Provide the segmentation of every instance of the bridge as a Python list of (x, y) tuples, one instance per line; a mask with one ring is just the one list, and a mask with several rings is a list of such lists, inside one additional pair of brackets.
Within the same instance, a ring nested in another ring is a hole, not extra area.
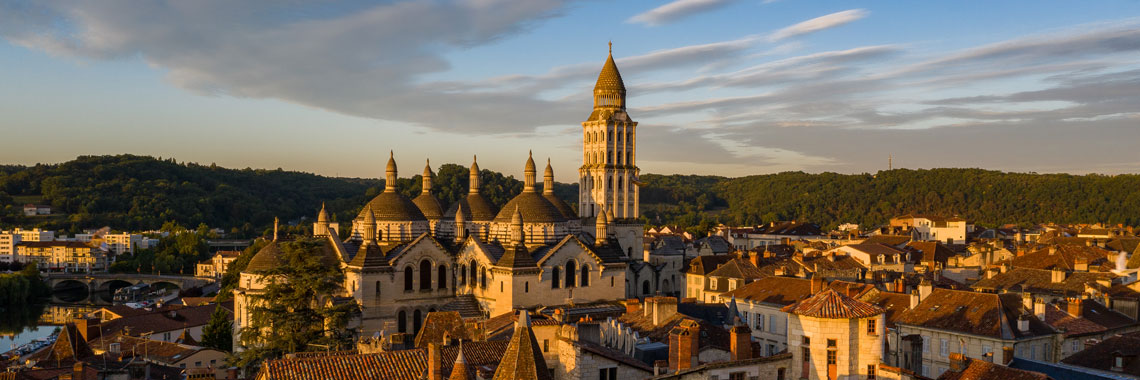
[(44, 280), (53, 292), (70, 289), (83, 288), (89, 293), (104, 292), (112, 292), (120, 288), (146, 283), (153, 286), (157, 285), (182, 289), (208, 285), (217, 280), (211, 277), (204, 277), (169, 275), (133, 274), (126, 273), (120, 274), (99, 273), (95, 274), (71, 273), (48, 273), (43, 275)]

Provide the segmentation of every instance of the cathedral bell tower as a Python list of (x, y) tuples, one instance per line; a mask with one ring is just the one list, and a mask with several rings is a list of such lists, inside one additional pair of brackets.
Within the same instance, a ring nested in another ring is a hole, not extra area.
[(611, 51), (600, 73), (594, 89), (594, 107), (589, 119), (583, 123), (583, 164), (580, 168), (580, 188), (579, 215), (584, 218), (602, 215), (605, 209), (611, 210), (618, 220), (639, 218), (638, 180), (639, 169), (636, 165), (636, 123), (626, 114), (626, 88), (612, 56), (612, 42)]

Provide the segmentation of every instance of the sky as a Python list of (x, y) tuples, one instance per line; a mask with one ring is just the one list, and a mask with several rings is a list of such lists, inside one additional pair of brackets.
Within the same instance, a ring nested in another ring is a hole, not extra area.
[(382, 178), (389, 151), (393, 151), (405, 178), (420, 172), (424, 162), (469, 164), (476, 154), (481, 167), (520, 177), (527, 153), (552, 160), (558, 181), (575, 182), (581, 159), (580, 123), (591, 113), (591, 91), (612, 40), (614, 56), (627, 86), (629, 114), (639, 122), (637, 162), (643, 173), (739, 176), (786, 171), (872, 173), (887, 168), (889, 156), (895, 168), (973, 167), (1018, 172), (1140, 173), (1140, 58), (1140, 1), (954, 1), (869, 2), (776, 0), (574, 1), (545, 0), (305, 1), (109, 1), (0, 0), (0, 164), (60, 163), (80, 155), (132, 153), (239, 168), (279, 168), (348, 177)]

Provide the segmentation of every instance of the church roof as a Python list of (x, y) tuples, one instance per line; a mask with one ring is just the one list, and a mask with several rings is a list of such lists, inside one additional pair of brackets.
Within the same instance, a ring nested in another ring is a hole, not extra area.
[(468, 193), (466, 196), (450, 206), (444, 214), (444, 218), (453, 220), (460, 204), (462, 204), (462, 207), (466, 221), (487, 222), (494, 220), (498, 211), (493, 204), (480, 194), (476, 193)]
[(884, 313), (883, 309), (875, 305), (860, 301), (837, 292), (834, 288), (829, 287), (808, 298), (783, 308), (782, 311), (803, 316), (819, 318), (840, 319), (854, 319), (871, 317)]
[(361, 268), (372, 268), (385, 266), (389, 265), (386, 257), (386, 253), (382, 247), (374, 243), (361, 245), (350, 262), (346, 265), (350, 267)]
[(574, 219), (578, 219), (578, 215), (571, 206), (564, 201), (553, 194), (543, 194), (543, 197), (555, 207), (567, 220)]
[(529, 320), (526, 310), (521, 310), (519, 319), (516, 323), (515, 331), (494, 374), (493, 380), (553, 380), (541, 350), (533, 333)]
[(496, 263), (496, 266), (512, 268), (533, 268), (537, 266), (535, 260), (525, 246), (520, 245), (516, 246), (505, 248), (503, 253)]
[(594, 89), (595, 91), (602, 90), (611, 90), (625, 92), (626, 90), (622, 78), (611, 53), (608, 57), (600, 73)]
[(424, 192), (412, 200), (415, 205), (427, 219), (431, 219), (436, 220), (441, 219), (444, 214), (444, 211), (440, 202), (435, 196), (428, 192)]
[(550, 223), (565, 222), (566, 218), (561, 211), (548, 200), (539, 193), (524, 191), (509, 201), (502, 209), (493, 221), (505, 223), (510, 222), (516, 208), (521, 212), (524, 220), (529, 223)]
[[(396, 192), (385, 191), (379, 194), (370, 201), (366, 206), (370, 206), (377, 221), (414, 221), (427, 220), (424, 214), (417, 205), (406, 197)], [(357, 218), (363, 218), (364, 213), (363, 209)]]
[(281, 252), (277, 245), (277, 241), (273, 240), (259, 250), (250, 261), (247, 265), (245, 272), (253, 272), (272, 269), (276, 267), (280, 264), (280, 258)]

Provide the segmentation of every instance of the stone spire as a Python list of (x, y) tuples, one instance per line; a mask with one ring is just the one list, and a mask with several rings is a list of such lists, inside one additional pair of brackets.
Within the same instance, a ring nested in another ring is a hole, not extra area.
[(473, 156), (473, 162), (470, 169), (469, 193), (474, 194), (479, 194), (480, 180), (479, 176), (480, 172), (480, 169), (477, 163), (477, 156)]
[(516, 246), (523, 244), (524, 240), (523, 231), (523, 221), (521, 211), (516, 204), (516, 209), (512, 217), (510, 234), (511, 236), (511, 243)]
[(523, 192), (535, 192), (536, 176), (536, 166), (534, 162), (532, 152), (528, 152), (528, 159), (526, 162), (524, 170), (524, 187)]
[(518, 319), (515, 326), (515, 331), (497, 367), (492, 380), (553, 380), (531, 327), (529, 317), (526, 310), (520, 310)]
[(371, 205), (367, 205), (365, 210), (364, 217), (362, 224), (363, 234), (363, 238), (366, 243), (371, 243), (376, 241), (376, 222), (373, 210), (372, 211)]
[(462, 341), (460, 341), (459, 348), (459, 352), (452, 368), (452, 371), (448, 379), (451, 380), (470, 380), (474, 378), (470, 373), (463, 354), (463, 346)]
[(616, 110), (625, 110), (625, 106), (626, 90), (625, 86), (612, 55), (612, 44), (611, 42), (610, 52), (597, 80), (594, 90), (594, 109), (605, 108)]
[(466, 230), (465, 217), (463, 213), (463, 207), (461, 202), (457, 207), (457, 211), (455, 217), (455, 241), (458, 243), (464, 241), (466, 238)]
[(387, 164), (386, 173), (385, 192), (396, 192), (397, 168), (394, 158), (394, 152), (390, 150), (390, 157)]
[(422, 193), (429, 194), (433, 186), (432, 182), (434, 174), (431, 169), (430, 163), (430, 159), (428, 159), (425, 166), (424, 171), (422, 175)]
[[(612, 208), (607, 207), (605, 210), (606, 224), (612, 226), (615, 222), (615, 220)], [(614, 233), (614, 231), (609, 231), (610, 235)]]
[(553, 195), (554, 185), (554, 176), (552, 166), (548, 157), (548, 162), (545, 168), (544, 175), (543, 195)]
[(608, 225), (606, 215), (607, 214), (604, 210), (603, 212), (596, 216), (595, 231), (595, 245), (600, 246), (605, 245), (607, 241), (608, 231)]

